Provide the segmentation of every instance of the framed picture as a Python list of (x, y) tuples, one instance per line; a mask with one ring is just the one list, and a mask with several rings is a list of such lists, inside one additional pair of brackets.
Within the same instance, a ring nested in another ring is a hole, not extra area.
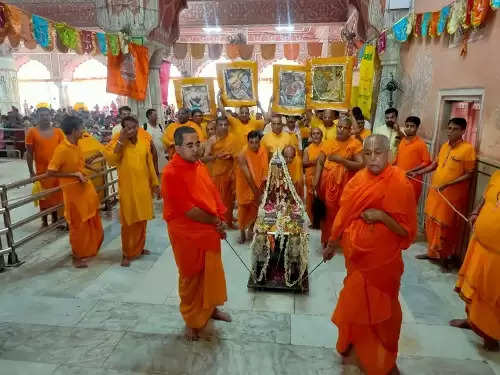
[(342, 57), (340, 58), (314, 58), (310, 60), (308, 64), (307, 81), (308, 92), (307, 95), (307, 108), (314, 109), (331, 109), (344, 111), (350, 108), (353, 67), (353, 57)]
[(299, 115), (304, 113), (306, 108), (306, 83), (307, 67), (303, 66), (285, 65), (280, 65), (278, 64), (273, 66), (273, 96), (272, 111), (278, 113), (286, 115)]
[(222, 98), (224, 105), (232, 107), (251, 106), (255, 106), (258, 99), (258, 93), (257, 89), (258, 85), (258, 72), (256, 62), (250, 61), (237, 61), (239, 62), (221, 63), (216, 65), (217, 69), (217, 77), (220, 90), (221, 88)]
[(176, 98), (178, 108), (186, 108), (190, 110), (199, 109), (202, 111), (204, 116), (211, 117), (216, 117), (216, 104), (214, 91), (213, 78), (206, 78), (191, 77), (187, 78), (173, 79)]

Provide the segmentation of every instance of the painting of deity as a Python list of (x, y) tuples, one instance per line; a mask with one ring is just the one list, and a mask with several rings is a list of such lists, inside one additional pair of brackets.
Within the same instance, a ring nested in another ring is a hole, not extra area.
[(352, 78), (353, 60), (349, 57), (342, 58), (317, 58), (310, 60), (307, 83), (310, 89), (307, 98), (308, 108), (315, 109), (328, 109), (345, 110), (349, 108), (352, 83)]
[(209, 78), (200, 78), (190, 77), (188, 78), (174, 79), (174, 85), (176, 96), (177, 106), (180, 108), (186, 108), (190, 110), (199, 109), (206, 116), (215, 116), (216, 109), (213, 83), (213, 79)]
[(274, 75), (273, 82), (273, 106), (272, 108), (274, 112), (289, 115), (298, 115), (305, 112), (306, 98), (306, 76), (307, 68), (303, 66), (277, 65), (272, 66)]
[(257, 100), (257, 67), (255, 62), (249, 62), (243, 61), (239, 62), (217, 64), (217, 74), (219, 83), (219, 87), (221, 87), (223, 101), (226, 105), (238, 107), (241, 106), (255, 105)]

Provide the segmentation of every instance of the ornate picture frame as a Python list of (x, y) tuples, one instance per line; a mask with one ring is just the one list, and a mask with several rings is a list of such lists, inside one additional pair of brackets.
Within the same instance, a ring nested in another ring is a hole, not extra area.
[(258, 99), (258, 70), (256, 61), (236, 61), (238, 62), (220, 63), (216, 65), (218, 82), (222, 95), (222, 100), (224, 105), (232, 107), (251, 106), (256, 106)]
[(191, 77), (174, 79), (173, 80), (177, 104), (178, 108), (187, 108), (191, 111), (195, 109), (200, 109), (206, 117), (216, 117), (216, 104), (213, 78)]
[(320, 110), (323, 109), (329, 109), (345, 111), (350, 108), (352, 84), (353, 66), (353, 57), (336, 57), (334, 58), (313, 58), (308, 62), (307, 83), (308, 92), (307, 93), (307, 108)]
[(277, 64), (273, 66), (273, 95), (272, 112), (288, 115), (300, 115), (304, 113), (306, 108), (307, 67), (298, 65), (281, 65)]

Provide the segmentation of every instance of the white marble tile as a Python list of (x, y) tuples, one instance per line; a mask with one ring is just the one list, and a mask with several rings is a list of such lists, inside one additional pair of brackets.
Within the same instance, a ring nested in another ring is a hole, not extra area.
[[(55, 375), (147, 375), (151, 374), (147, 372), (140, 372), (119, 370), (96, 368), (89, 368), (77, 366), (73, 366), (61, 365), (54, 372), (50, 374)], [(168, 372), (163, 374), (169, 374)]]
[(43, 324), (61, 326), (75, 326), (89, 310), (96, 304), (96, 300), (84, 299), (77, 299), (29, 296), (17, 296), (10, 295), (2, 297), (0, 312), (0, 321), (9, 322), (35, 324)]
[(403, 356), (411, 356), (413, 355), (425, 357), (438, 357), (450, 359), (469, 359), (478, 360), (482, 359), (475, 345), (469, 341), (465, 334), (459, 329), (448, 326), (442, 326), (434, 325), (432, 326), (420, 324), (403, 324), (399, 344), (399, 353)]
[(30, 362), (20, 361), (16, 361), (6, 360), (0, 359), (0, 373), (6, 375), (26, 375), (30, 374), (43, 375), (52, 375), (58, 364), (50, 364)]
[(302, 315), (293, 314), (291, 317), (291, 343), (295, 345), (312, 346), (316, 347), (335, 348), (336, 343), (338, 336), (338, 331), (335, 325), (327, 318), (322, 316)]
[(402, 375), (411, 375), (415, 374), (430, 375), (494, 375), (493, 371), (485, 362), (476, 360), (461, 360), (455, 359), (433, 358), (412, 357), (410, 358), (398, 357), (398, 367)]
[(254, 311), (261, 311), (282, 313), (286, 313), (291, 314), (294, 310), (294, 295), (285, 293), (286, 292), (281, 293), (257, 291), (253, 302), (252, 309)]

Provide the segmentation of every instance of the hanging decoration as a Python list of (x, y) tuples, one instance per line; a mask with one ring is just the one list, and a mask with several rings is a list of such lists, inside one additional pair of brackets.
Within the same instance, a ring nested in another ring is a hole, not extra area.
[(107, 41), (106, 34), (102, 33), (96, 33), (96, 38), (100, 53), (103, 55), (107, 55)]
[(372, 45), (367, 45), (361, 62), (360, 69), (360, 78), (359, 83), (357, 103), (361, 110), (365, 118), (370, 119), (371, 115), (372, 100), (375, 70), (375, 47)]
[(428, 34), (429, 27), (432, 15), (431, 12), (427, 12), (422, 15), (421, 31), (421, 35), (422, 37), (426, 37)]
[(421, 35), (422, 23), (423, 14), (417, 14), (415, 19), (415, 23), (413, 33), (414, 37), (418, 37)]
[(215, 60), (219, 59), (222, 53), (223, 49), (223, 45), (221, 44), (209, 44), (208, 46), (208, 50), (209, 58), (213, 60)]
[(263, 59), (268, 60), (272, 60), (275, 58), (276, 48), (276, 44), (263, 44), (260, 46), (261, 50), (261, 54)]
[(48, 20), (37, 15), (32, 15), (32, 21), (34, 38), (40, 46), (46, 49), (50, 49), (52, 42), (50, 32), (50, 26)]
[(244, 60), (249, 60), (253, 58), (254, 45), (242, 44), (238, 44), (238, 49), (240, 57)]
[(464, 29), (468, 29), (471, 25), (471, 19), (472, 11), (474, 4), (474, 0), (466, 0), (466, 8), (465, 19), (463, 23), (462, 22), (462, 26)]
[(311, 42), (307, 44), (307, 48), (309, 57), (321, 57), (322, 51), (322, 49), (323, 43)]
[(406, 41), (408, 36), (407, 33), (408, 17), (406, 16), (401, 19), (393, 25), (392, 29), (395, 37), (398, 41), (402, 42)]
[(60, 40), (63, 45), (69, 49), (76, 50), (78, 45), (78, 35), (77, 30), (63, 23), (56, 23), (55, 28), (57, 32), (58, 39)]
[(453, 35), (457, 31), (461, 24), (465, 21), (466, 5), (465, 0), (457, 0), (452, 6), (449, 21), (447, 26), (447, 30), (448, 34)]
[(491, 8), (493, 8), (495, 10), (500, 8), (500, 0), (491, 0)]
[(2, 34), (6, 33), (7, 24), (6, 7), (3, 3), (0, 3), (0, 34)]
[(81, 30), (79, 34), (80, 40), (81, 52), (84, 53), (91, 54), (94, 50), (94, 33), (90, 31), (85, 30)]
[(446, 6), (440, 11), (439, 22), (438, 20), (437, 31), (437, 35), (439, 36), (444, 32), (449, 15), (450, 11), (450, 6)]
[(117, 34), (106, 34), (108, 46), (108, 56), (110, 52), (112, 56), (118, 56), (120, 53), (120, 42)]
[(386, 48), (387, 40), (387, 31), (383, 31), (377, 40), (377, 54), (380, 55), (384, 53)]
[(190, 45), (191, 55), (193, 58), (198, 60), (203, 58), (205, 53), (205, 44), (192, 44)]
[(440, 16), (440, 12), (433, 12), (431, 18), (431, 20), (429, 28), (429, 36), (432, 38), (436, 37), (438, 35), (437, 32), (437, 28)]
[(489, 0), (475, 0), (474, 3), (471, 14), (471, 23), (473, 27), (478, 27), (482, 24), (486, 17), (488, 13), (490, 8), (489, 5)]
[(286, 59), (291, 60), (295, 60), (298, 58), (300, 50), (300, 45), (297, 43), (292, 43), (290, 44), (285, 44), (284, 47), (284, 55)]

